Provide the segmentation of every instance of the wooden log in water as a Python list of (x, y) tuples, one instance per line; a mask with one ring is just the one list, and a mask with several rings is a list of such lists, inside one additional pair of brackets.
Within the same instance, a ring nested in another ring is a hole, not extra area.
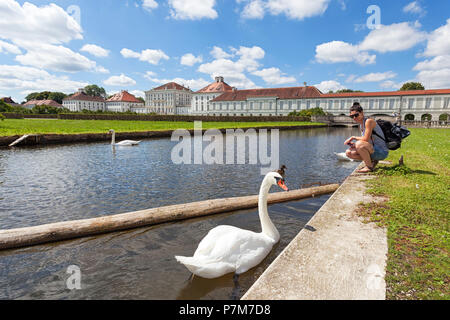
[[(258, 195), (210, 200), (167, 206), (120, 214), (111, 215), (88, 219), (67, 221), (36, 226), (4, 230), (0, 230), (0, 250), (22, 247), (51, 242), (76, 238), (129, 229), (198, 217), (244, 209), (254, 208), (258, 206)], [(316, 187), (294, 190), (287, 192), (280, 192), (269, 194), (268, 200), (268, 204), (297, 200), (331, 193), (337, 190), (339, 184), (331, 184)]]

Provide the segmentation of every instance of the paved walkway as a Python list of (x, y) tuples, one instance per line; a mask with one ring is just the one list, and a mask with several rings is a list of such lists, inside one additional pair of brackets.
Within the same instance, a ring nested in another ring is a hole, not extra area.
[(365, 180), (372, 177), (353, 173), (345, 181), (293, 240), (261, 276), (242, 298), (246, 300), (259, 299), (267, 300), (271, 299), (308, 300), (363, 299), (385, 299), (386, 288), (384, 279), (387, 253), (388, 248), (386, 230), (371, 223), (363, 223), (361, 218), (356, 216), (355, 210), (361, 202), (371, 202), (377, 199), (365, 194)]

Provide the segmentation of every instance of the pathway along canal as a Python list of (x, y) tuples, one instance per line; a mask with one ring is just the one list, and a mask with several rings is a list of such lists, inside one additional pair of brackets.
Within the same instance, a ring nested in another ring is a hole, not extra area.
[[(239, 277), (239, 288), (235, 289), (231, 274), (217, 279), (208, 280), (195, 277), (193, 281), (188, 281), (189, 273), (186, 268), (175, 261), (174, 255), (192, 255), (198, 243), (210, 229), (220, 224), (228, 224), (259, 232), (260, 228), (257, 209), (236, 212), (97, 236), (14, 250), (0, 251), (0, 299), (32, 298), (31, 299), (219, 299), (240, 298), (266, 268), (305, 225), (329, 196), (273, 205), (269, 207), (269, 212), (282, 238), (266, 259), (258, 266)], [(169, 155), (176, 142), (166, 139), (144, 140), (138, 147), (112, 149), (110, 145), (102, 143), (8, 149), (0, 150), (0, 230), (126, 212), (166, 205), (218, 198), (257, 194), (262, 178), (259, 165), (174, 165)], [(347, 137), (358, 133), (355, 129), (341, 128), (321, 128), (280, 132), (280, 164), (287, 164), (287, 185), (294, 189), (306, 184), (342, 182), (358, 164), (337, 161), (333, 153), (345, 151), (343, 142)], [(70, 276), (66, 271), (71, 264), (79, 267), (81, 272), (81, 290), (69, 290), (65, 283)]]

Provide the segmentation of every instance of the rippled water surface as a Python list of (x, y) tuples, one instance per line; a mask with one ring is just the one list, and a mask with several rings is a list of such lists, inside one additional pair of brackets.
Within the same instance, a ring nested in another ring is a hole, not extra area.
[[(255, 280), (304, 226), (329, 196), (323, 196), (318, 198), (273, 205), (269, 207), (270, 214), (281, 235), (281, 240), (261, 264), (239, 277), (239, 287), (235, 287), (231, 275), (211, 280), (196, 278), (188, 282), (189, 272), (172, 257), (176, 255), (192, 255), (198, 243), (210, 229), (220, 224), (228, 224), (260, 232), (257, 210), (248, 210), (92, 237), (0, 252), (0, 298), (71, 299), (108, 299), (112, 298), (149, 299), (228, 299), (242, 296)], [(0, 229), (5, 229), (126, 212), (173, 204), (233, 196), (257, 194), (262, 178), (259, 165), (174, 165), (169, 154), (176, 143), (166, 139), (144, 140), (138, 147), (124, 147), (112, 149), (110, 145), (103, 143), (65, 145), (46, 147), (0, 149)], [(358, 133), (351, 129), (324, 128), (280, 132), (280, 163), (288, 167), (286, 181), (291, 190), (307, 184), (341, 182), (358, 164), (337, 161), (333, 153), (345, 151), (343, 142), (348, 136)], [(82, 290), (69, 291), (66, 286), (68, 265), (78, 265), (82, 274)]]

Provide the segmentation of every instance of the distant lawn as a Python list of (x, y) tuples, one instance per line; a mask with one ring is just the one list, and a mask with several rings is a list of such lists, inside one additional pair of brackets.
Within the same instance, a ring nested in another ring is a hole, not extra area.
[[(371, 193), (388, 197), (388, 202), (379, 205), (373, 204), (365, 205), (362, 209), (363, 215), (375, 222), (387, 227), (388, 235), (388, 253), (386, 279), (388, 299), (450, 299), (450, 222), (450, 129), (410, 129), (412, 133), (402, 144), (402, 149), (391, 152), (387, 160), (391, 160), (394, 165), (380, 165), (376, 172), (377, 178), (368, 182)], [(404, 166), (398, 166), (400, 155), (404, 155)]]
[[(188, 129), (194, 129), (194, 122), (149, 121), (129, 121), (107, 120), (61, 120), (57, 119), (53, 120), (49, 119), (7, 119), (0, 122), (0, 136), (8, 136), (28, 134), (47, 134), (51, 133), (62, 134), (97, 133), (107, 133), (109, 129), (113, 129), (117, 132), (154, 131), (163, 130)], [(275, 126), (293, 126), (316, 125), (321, 125), (320, 123), (304, 122), (203, 122), (201, 126), (205, 129), (240, 128)]]

